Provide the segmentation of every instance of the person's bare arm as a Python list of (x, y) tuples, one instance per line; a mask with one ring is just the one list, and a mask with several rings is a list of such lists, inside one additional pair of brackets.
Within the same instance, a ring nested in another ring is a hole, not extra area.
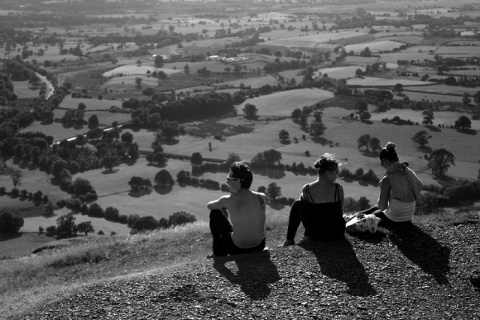
[(378, 205), (379, 209), (383, 211), (383, 210), (387, 209), (390, 195), (391, 186), (390, 182), (387, 178), (383, 178), (380, 183), (380, 195), (378, 201)]
[(207, 208), (211, 210), (227, 208), (228, 206), (228, 202), (229, 196), (227, 195), (228, 196), (223, 196), (220, 198), (216, 200), (211, 201), (207, 204)]

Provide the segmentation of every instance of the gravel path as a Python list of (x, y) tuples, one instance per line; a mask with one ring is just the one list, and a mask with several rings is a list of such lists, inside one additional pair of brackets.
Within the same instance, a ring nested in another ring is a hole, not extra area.
[(348, 235), (346, 240), (326, 243), (311, 243), (285, 248), (276, 248), (256, 254), (196, 261), (152, 272), (135, 275), (119, 280), (106, 282), (82, 288), (70, 296), (42, 307), (19, 319), (253, 319), (480, 319), (480, 291), (469, 284), (468, 277), (474, 269), (480, 270), (480, 224), (475, 223), (444, 227), (422, 227), (414, 225), (409, 228), (381, 229), (376, 234)]

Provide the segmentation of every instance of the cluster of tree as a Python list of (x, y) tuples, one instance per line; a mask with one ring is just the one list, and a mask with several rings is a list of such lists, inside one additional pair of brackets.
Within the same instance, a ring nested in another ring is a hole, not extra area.
[(367, 89), (363, 91), (365, 96), (374, 97), (380, 102), (388, 101), (393, 99), (393, 95), (391, 91), (387, 90), (383, 90), (379, 89), (380, 90), (371, 89)]
[(170, 33), (165, 30), (159, 30), (156, 34), (152, 34), (148, 35), (144, 34), (139, 34), (137, 33), (133, 35), (121, 34), (110, 34), (106, 36), (95, 36), (87, 38), (89, 43), (95, 46), (103, 45), (107, 45), (110, 43), (127, 43), (132, 42), (140, 46), (147, 46), (151, 44), (156, 44), (154, 47), (158, 49), (166, 46), (178, 44), (185, 40), (185, 36), (178, 33)]
[(5, 71), (0, 70), (0, 105), (6, 106), (10, 102), (14, 102), (17, 98), (17, 97), (14, 92), (14, 86), (9, 77)]
[(5, 209), (0, 209), (0, 234), (8, 234), (17, 233), (24, 224), (24, 220), (22, 216), (18, 211), (11, 209), (7, 209), (3, 208)]
[(339, 176), (346, 180), (354, 180), (363, 181), (374, 185), (378, 185), (379, 179), (371, 168), (366, 173), (362, 168), (358, 168), (355, 172), (355, 173), (350, 172), (347, 168), (343, 168), (340, 173)]
[(256, 190), (259, 192), (266, 194), (268, 203), (276, 203), (284, 205), (288, 205), (291, 206), (295, 200), (296, 199), (292, 198), (282, 197), (281, 188), (282, 187), (278, 186), (276, 182), (271, 182), (267, 187), (263, 186), (261, 186)]
[(380, 121), (383, 123), (390, 123), (398, 125), (418, 125), (418, 123), (415, 123), (409, 119), (405, 120), (400, 118), (399, 116), (396, 116), (391, 119), (387, 118), (384, 118)]
[(14, 157), (16, 161), (22, 161), (26, 164), (37, 166), (44, 170), (48, 170), (52, 164), (51, 159), (51, 153), (50, 144), (53, 140), (53, 137), (44, 134), (39, 132), (34, 133), (32, 132), (27, 132), (13, 136), (7, 136), (4, 141), (0, 142), (0, 151), (4, 157)]
[(267, 73), (278, 73), (282, 71), (289, 70), (293, 70), (298, 69), (305, 68), (308, 66), (306, 61), (304, 60), (298, 60), (282, 61), (281, 62), (279, 58), (276, 58), (274, 63), (267, 63), (264, 67), (264, 71)]
[(16, 186), (8, 193), (5, 187), (0, 187), (0, 196), (5, 194), (9, 194), (13, 197), (20, 197), (33, 200), (34, 201), (38, 203), (47, 203), (49, 200), (48, 196), (43, 194), (43, 192), (39, 190), (38, 191), (34, 193), (29, 191), (25, 189), (21, 190), (17, 189)]
[(63, 48), (60, 49), (59, 54), (62, 55), (69, 54), (81, 57), (84, 55), (80, 45), (79, 43), (75, 48), (71, 47), (69, 49)]
[(227, 48), (233, 48), (246, 47), (250, 47), (254, 46), (258, 43), (261, 43), (265, 41), (264, 39), (259, 38), (259, 34), (254, 34), (254, 35), (247, 39), (230, 43), (226, 43), (225, 46)]
[(270, 149), (259, 153), (252, 158), (251, 161), (250, 165), (252, 169), (258, 168), (262, 169), (279, 166), (281, 163), (282, 158), (282, 154), (278, 151), (274, 149)]
[(186, 212), (180, 211), (181, 212), (176, 212), (169, 216), (168, 219), (164, 218), (157, 220), (152, 216), (148, 216), (140, 217), (137, 215), (132, 216), (132, 218), (128, 225), (131, 229), (131, 234), (137, 234), (143, 232), (151, 231), (161, 229), (174, 228), (172, 227), (184, 225), (188, 223), (192, 223), (196, 221), (196, 217), (193, 215)]
[(268, 26), (259, 26), (258, 29), (253, 28), (255, 27), (248, 28), (235, 32), (231, 32), (231, 28), (225, 29), (216, 29), (214, 37), (216, 38), (235, 37), (242, 38), (246, 37), (253, 36), (256, 34), (265, 33), (272, 31), (272, 28)]
[(166, 166), (168, 159), (164, 152), (163, 153), (163, 149), (158, 143), (158, 145), (154, 142), (152, 146), (156, 152), (150, 153), (146, 156), (146, 159), (149, 163), (159, 167), (163, 167)]
[(417, 213), (426, 214), (437, 212), (439, 208), (444, 207), (458, 206), (467, 201), (478, 201), (480, 198), (480, 180), (471, 181), (459, 179), (448, 185), (441, 187), (433, 185), (428, 185), (424, 187), (417, 206)]
[(371, 207), (370, 200), (363, 196), (356, 200), (351, 197), (345, 197), (344, 202), (344, 212), (347, 213), (354, 213)]
[[(102, 208), (98, 203), (94, 202), (89, 205), (80, 197), (74, 197), (70, 199), (57, 201), (56, 208), (62, 208), (66, 207), (73, 212), (78, 212), (83, 215), (96, 218), (103, 218), (109, 221), (116, 222), (123, 224), (127, 224), (129, 220), (129, 216), (119, 214), (118, 209), (110, 206), (105, 209)], [(53, 214), (53, 210), (55, 209), (55, 205), (52, 204), (53, 207), (49, 208), (46, 205), (45, 211), (45, 215), (49, 215)]]
[[(140, 108), (140, 111), (132, 113), (132, 120), (131, 125), (137, 127), (148, 126), (151, 120), (157, 121), (161, 119), (167, 119), (171, 121), (200, 116), (208, 116), (214, 113), (227, 112), (233, 110), (233, 101), (232, 96), (228, 93), (222, 93), (210, 92), (205, 94), (188, 97), (180, 101), (171, 101), (161, 106), (151, 101), (133, 99), (123, 102), (122, 107), (136, 110)], [(159, 114), (156, 116), (153, 114)]]
[(152, 183), (150, 179), (136, 176), (133, 176), (128, 183), (130, 187), (132, 192), (137, 194), (140, 193), (144, 194), (148, 194), (151, 192), (152, 188)]
[(197, 72), (198, 76), (201, 77), (210, 77), (211, 75), (211, 71), (209, 70), (205, 67), (198, 69)]
[(378, 152), (381, 150), (380, 141), (377, 137), (372, 137), (368, 134), (362, 134), (357, 140), (358, 149), (360, 149), (365, 148), (366, 152)]
[(320, 111), (315, 111), (313, 115), (314, 119), (314, 121), (310, 124), (309, 129), (308, 131), (312, 139), (312, 140), (317, 142), (321, 141), (321, 137), (324, 133), (327, 128), (324, 124), (322, 120), (322, 112)]
[(60, 160), (55, 162), (52, 169), (52, 174), (60, 185), (61, 189), (77, 197), (82, 201), (90, 202), (95, 201), (98, 197), (96, 192), (89, 181), (78, 176), (73, 182), (72, 179), (72, 174), (68, 168), (72, 166), (72, 163), (68, 163), (64, 161)]
[[(45, 229), (47, 236), (56, 236), (60, 238), (67, 238), (75, 236), (78, 233), (85, 233), (86, 236), (88, 233), (92, 233), (95, 231), (90, 221), (84, 221), (77, 225), (75, 222), (76, 218), (73, 213), (68, 214), (60, 216), (57, 220), (57, 226), (50, 226)], [(39, 229), (40, 231), (43, 229)]]
[(0, 138), (1, 148), (5, 147), (8, 149), (15, 145), (13, 141), (6, 142), (7, 138), (12, 138), (21, 128), (25, 128), (34, 122), (34, 115), (30, 112), (26, 110), (19, 109), (13, 108), (2, 108), (0, 111)]
[[(442, 16), (438, 18), (427, 14), (415, 14), (407, 17), (409, 19), (398, 19), (394, 18), (390, 19), (382, 19), (382, 23), (385, 25), (397, 28), (401, 27), (413, 30), (413, 25), (427, 25), (427, 31), (424, 36), (442, 35), (447, 36), (453, 35), (451, 32), (451, 26), (463, 25), (468, 21), (477, 22), (479, 21), (478, 17), (461, 15), (457, 17), (446, 17)], [(367, 28), (371, 28), (378, 25), (378, 21), (374, 15), (370, 13), (360, 14), (358, 14), (349, 18), (343, 18), (339, 15), (336, 15), (335, 24), (329, 29), (334, 30), (346, 29)], [(365, 11), (361, 8), (356, 11)], [(399, 16), (405, 18), (405, 14)]]
[(204, 172), (205, 172), (206, 168), (195, 164), (192, 168), (192, 173), (184, 170), (179, 171), (177, 175), (177, 181), (179, 185), (184, 186), (188, 185), (191, 186), (204, 188), (213, 190), (217, 190), (228, 191), (228, 186), (225, 184), (221, 184), (217, 181), (210, 179), (204, 179), (198, 178), (191, 175), (199, 175)]

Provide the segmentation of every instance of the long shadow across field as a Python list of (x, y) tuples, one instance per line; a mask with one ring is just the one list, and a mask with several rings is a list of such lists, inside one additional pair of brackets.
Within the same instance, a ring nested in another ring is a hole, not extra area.
[(338, 241), (318, 242), (307, 242), (299, 245), (306, 250), (313, 252), (316, 257), (322, 273), (326, 276), (344, 282), (348, 288), (348, 294), (356, 296), (366, 296), (375, 295), (376, 291), (369, 282), (368, 275), (362, 263), (359, 261), (351, 244), (346, 238)]
[[(225, 257), (216, 258), (213, 266), (221, 274), (233, 284), (239, 284), (244, 293), (253, 300), (261, 300), (267, 298), (270, 294), (271, 290), (268, 285), (280, 280), (277, 268), (271, 260), (270, 252), (266, 250), (257, 253), (237, 255)], [(232, 268), (226, 264), (233, 261), (235, 262), (238, 269), (236, 272), (232, 271), (235, 267)]]

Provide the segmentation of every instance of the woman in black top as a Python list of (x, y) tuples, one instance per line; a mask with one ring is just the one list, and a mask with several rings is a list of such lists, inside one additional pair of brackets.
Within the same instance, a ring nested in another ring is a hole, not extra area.
[(295, 201), (292, 206), (289, 217), (289, 222), (286, 240), (280, 246), (287, 246), (295, 244), (294, 237), (301, 222), (305, 229), (304, 240), (310, 239), (317, 241), (336, 240), (344, 237), (345, 229), (345, 222), (343, 217), (344, 194), (342, 185), (335, 182), (339, 172), (338, 163), (332, 155), (326, 154), (316, 161), (314, 166), (317, 170), (318, 176), (317, 180), (303, 186), (300, 199)]

